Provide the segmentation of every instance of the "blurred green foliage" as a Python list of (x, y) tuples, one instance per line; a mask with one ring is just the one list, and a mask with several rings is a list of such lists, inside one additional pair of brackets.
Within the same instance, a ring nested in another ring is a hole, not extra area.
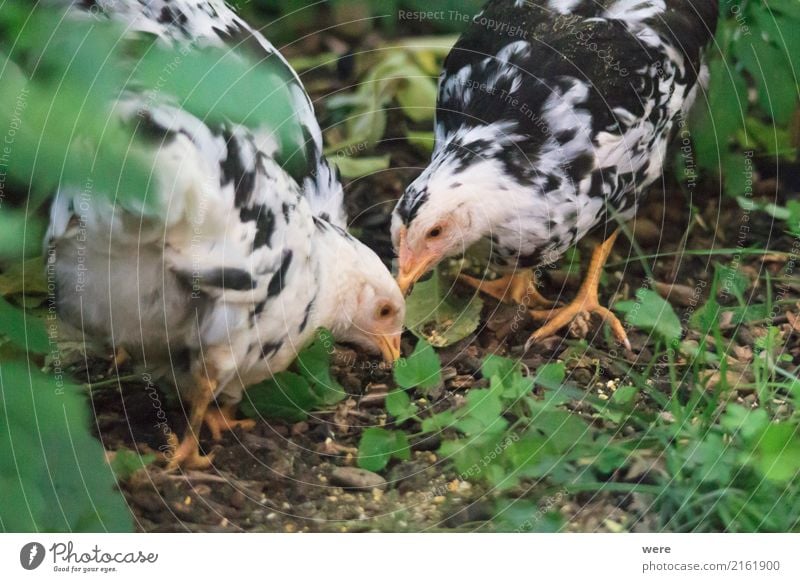
[[(242, 55), (219, 49), (167, 48), (150, 38), (123, 36), (123, 28), (105, 19), (65, 19), (56, 8), (10, 0), (0, 10), (0, 216), (0, 408), (0, 531), (130, 531), (133, 522), (121, 495), (115, 489), (114, 473), (105, 460), (103, 448), (91, 434), (85, 395), (62, 378), (40, 372), (46, 355), (56, 359), (58, 334), (48, 308), (42, 259), (20, 262), (23, 257), (41, 255), (48, 202), (58, 188), (88, 189), (137, 214), (159, 213), (153, 193), (153, 149), (137, 131), (136, 120), (124, 123), (115, 112), (115, 103), (129, 91), (147, 95), (147, 107), (167, 101), (210, 123), (232, 123), (272, 128), (286, 160), (304, 166), (299, 129), (289, 121), (295, 117), (287, 84), (287, 71), (266, 64), (256, 67)], [(124, 476), (145, 461), (138, 458), (134, 462), (123, 454), (115, 460), (115, 471)], [(26, 194), (22, 197), (8, 195), (16, 190)], [(274, 88), (267, 95), (262, 87)]]
[(740, 2), (720, 2), (721, 17), (715, 44), (709, 50), (711, 77), (706, 99), (699, 98), (690, 127), (700, 168), (723, 182), (727, 195), (742, 197), (752, 185), (752, 176), (746, 171), (743, 153), (755, 151), (755, 158), (775, 166), (779, 160), (795, 161), (800, 143), (800, 129), (797, 125), (798, 116), (800, 64), (800, 40), (796, 32), (800, 26), (800, 4), (795, 0), (778, 0), (767, 2), (756, 0), (744, 0)]
[(465, 15), (476, 15), (486, 0), (438, 0), (434, 3), (423, 0), (235, 0), (232, 3), (243, 14), (265, 23), (264, 33), (275, 42), (290, 43), (296, 40), (300, 31), (319, 31), (321, 21), (335, 33), (357, 37), (370, 30), (395, 33), (404, 20), (404, 13), (415, 12), (444, 11), (448, 17), (425, 21), (423, 31), (447, 33), (459, 32), (464, 26), (463, 19), (449, 18), (450, 12)]
[(105, 463), (103, 447), (90, 432), (90, 418), (85, 397), (79, 387), (42, 373), (29, 360), (4, 358), (0, 363), (0, 494), (0, 532), (123, 532), (133, 530), (132, 518), (124, 499), (115, 489), (116, 482), (112, 469)]

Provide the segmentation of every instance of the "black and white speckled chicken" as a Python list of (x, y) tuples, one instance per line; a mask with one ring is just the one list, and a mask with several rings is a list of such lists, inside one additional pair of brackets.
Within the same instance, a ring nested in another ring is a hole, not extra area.
[[(439, 85), (434, 153), (430, 165), (406, 191), (393, 212), (393, 240), (400, 259), (399, 282), (404, 291), (443, 258), (456, 255), (483, 238), (492, 243), (492, 263), (507, 276), (492, 282), (465, 277), (465, 281), (497, 298), (541, 308), (530, 312), (534, 319), (547, 322), (532, 335), (529, 343), (550, 336), (582, 313), (596, 313), (610, 325), (617, 340), (630, 347), (622, 324), (598, 299), (599, 276), (617, 236), (617, 222), (633, 218), (645, 189), (661, 176), (667, 148), (708, 75), (702, 54), (716, 27), (718, 4), (716, 0), (491, 0), (469, 26), (448, 57)], [(537, 293), (531, 269), (552, 262), (583, 237), (598, 230), (607, 240), (596, 248), (587, 275), (574, 302), (556, 309)]]
[(166, 41), (231, 46), (246, 42), (286, 68), (298, 119), (285, 121), (295, 125), (305, 147), (307, 170), (300, 176), (288, 174), (281, 166), (282, 153), (270, 129), (229, 124), (214, 127), (171, 103), (169, 96), (128, 93), (115, 105), (121, 121), (136, 124), (152, 148), (159, 214), (146, 216), (115, 206), (106, 197), (68, 188), (58, 192), (52, 207), (49, 234), (50, 266), (57, 282), (57, 306), (60, 319), (87, 338), (100, 339), (126, 351), (137, 362), (174, 383), (190, 409), (188, 430), (170, 460), (173, 467), (206, 467), (211, 460), (199, 453), (198, 436), (203, 421), (216, 433), (239, 424), (231, 415), (245, 388), (287, 368), (320, 327), (329, 328), (336, 339), (356, 343), (393, 361), (398, 355), (404, 310), (403, 296), (387, 268), (371, 250), (345, 232), (341, 185), (321, 154), (321, 137), (311, 104), (294, 72), (272, 46), (218, 0), (101, 0), (83, 3), (127, 24), (130, 34), (154, 34)]

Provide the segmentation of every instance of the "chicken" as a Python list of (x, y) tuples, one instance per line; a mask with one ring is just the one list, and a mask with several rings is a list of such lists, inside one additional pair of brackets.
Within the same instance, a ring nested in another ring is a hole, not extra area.
[[(153, 176), (157, 183), (156, 212), (144, 213), (114, 205), (111, 200), (88, 189), (63, 188), (54, 198), (47, 238), (49, 271), (55, 281), (57, 314), (64, 325), (87, 339), (100, 340), (124, 349), (139, 366), (174, 384), (189, 409), (188, 429), (168, 460), (172, 468), (206, 468), (212, 459), (200, 454), (198, 436), (204, 421), (215, 435), (234, 426), (251, 426), (251, 421), (235, 421), (233, 413), (246, 388), (287, 368), (320, 327), (328, 328), (337, 340), (354, 343), (393, 362), (399, 355), (405, 302), (395, 280), (376, 254), (345, 231), (340, 183), (322, 156), (319, 130), (307, 97), (298, 101), (297, 133), (311, 138), (304, 151), (306, 175), (290, 175), (281, 165), (286, 156), (268, 128), (250, 128), (234, 124), (210, 125), (170, 102), (169, 96), (127, 93), (115, 105), (121, 123), (132, 124), (153, 151)], [(124, 9), (140, 4), (145, 8), (131, 17), (131, 30), (154, 32), (169, 41), (175, 31), (148, 17), (175, 9), (188, 18), (174, 17), (195, 41), (210, 27), (197, 24), (189, 7), (214, 9), (200, 20), (219, 19), (220, 30), (230, 30), (231, 12), (220, 2), (137, 1), (97, 2), (116, 19), (128, 16)]]
[[(506, 276), (492, 282), (465, 277), (466, 282), (499, 299), (525, 304), (535, 320), (546, 322), (530, 338), (529, 344), (554, 334), (581, 314), (596, 313), (609, 324), (616, 338), (630, 349), (625, 329), (615, 315), (599, 303), (598, 288), (601, 272), (617, 236), (617, 223), (634, 218), (646, 188), (661, 176), (668, 147), (709, 74), (703, 63), (703, 48), (714, 35), (718, 9), (717, 1), (663, 0), (491, 0), (475, 18), (447, 58), (439, 86), (435, 132), (436, 142), (430, 166), (407, 188), (392, 216), (392, 237), (399, 259), (399, 284), (404, 291), (442, 259), (459, 254), (483, 238), (491, 242), (493, 266)], [(558, 309), (539, 295), (531, 269), (553, 262), (590, 232), (602, 235), (606, 241), (595, 249), (588, 273), (574, 301)]]

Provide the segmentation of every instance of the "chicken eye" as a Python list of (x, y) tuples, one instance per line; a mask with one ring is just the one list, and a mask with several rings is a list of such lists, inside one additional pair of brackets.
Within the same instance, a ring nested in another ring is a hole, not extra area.
[(390, 317), (394, 314), (394, 310), (391, 305), (385, 304), (379, 308), (377, 314), (379, 319), (386, 319)]
[(443, 231), (442, 227), (438, 226), (437, 226), (433, 228), (427, 233), (427, 238), (430, 239), (435, 239), (441, 236), (441, 235)]

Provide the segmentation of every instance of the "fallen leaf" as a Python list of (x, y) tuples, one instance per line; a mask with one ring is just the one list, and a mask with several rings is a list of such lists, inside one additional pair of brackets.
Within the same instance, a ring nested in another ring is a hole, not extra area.
[(466, 299), (458, 297), (449, 292), (451, 287), (445, 284), (437, 269), (428, 281), (417, 283), (407, 301), (407, 312), (406, 323), (408, 328), (418, 337), (437, 347), (445, 347), (463, 339), (476, 330), (479, 324), (483, 301), (475, 294)]

